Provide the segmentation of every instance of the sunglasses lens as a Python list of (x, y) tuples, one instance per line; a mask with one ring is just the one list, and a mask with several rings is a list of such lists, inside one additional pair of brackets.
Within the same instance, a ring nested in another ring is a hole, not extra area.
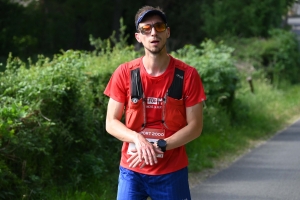
[(144, 33), (148, 33), (151, 32), (152, 26), (150, 24), (146, 24), (148, 25), (145, 25), (141, 27), (141, 31)]
[(158, 23), (154, 24), (154, 27), (157, 32), (162, 32), (166, 30), (166, 24), (164, 23)]

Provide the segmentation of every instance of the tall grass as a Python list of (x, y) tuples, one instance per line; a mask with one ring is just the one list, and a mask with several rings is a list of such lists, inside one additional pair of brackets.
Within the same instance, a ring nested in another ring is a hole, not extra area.
[(265, 81), (259, 79), (254, 81), (255, 92), (252, 94), (246, 81), (242, 85), (236, 94), (235, 111), (235, 117), (231, 120), (229, 116), (226, 112), (219, 109), (206, 107), (204, 111), (204, 128), (201, 136), (197, 139), (187, 145), (187, 149), (190, 163), (189, 167), (190, 171), (200, 171), (206, 168), (214, 168), (214, 161), (222, 160), (224, 157), (250, 147), (253, 141), (264, 140), (272, 136), (279, 130), (291, 123), (295, 120), (300, 117), (300, 85), (286, 85), (279, 89), (275, 89)]
[(111, 183), (104, 180), (100, 180), (97, 182), (92, 182), (87, 186), (85, 190), (79, 189), (81, 190), (67, 190), (63, 191), (59, 189), (55, 189), (51, 188), (48, 192), (49, 199), (62, 200), (109, 200), (116, 199), (117, 176), (117, 174), (109, 174), (113, 177), (110, 177), (115, 180), (115, 183)]

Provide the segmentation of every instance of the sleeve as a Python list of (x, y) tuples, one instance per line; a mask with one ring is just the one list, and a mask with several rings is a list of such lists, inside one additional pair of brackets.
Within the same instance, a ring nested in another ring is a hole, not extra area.
[(124, 64), (122, 65), (121, 65), (115, 70), (110, 79), (104, 91), (104, 94), (115, 100), (121, 103), (125, 103), (126, 101), (128, 83), (128, 78), (127, 74), (126, 65)]
[(196, 69), (191, 67), (190, 70), (186, 71), (189, 72), (186, 74), (184, 86), (184, 93), (185, 103), (186, 107), (190, 107), (196, 105), (196, 104), (206, 100), (206, 96), (204, 90), (204, 89), (201, 78)]

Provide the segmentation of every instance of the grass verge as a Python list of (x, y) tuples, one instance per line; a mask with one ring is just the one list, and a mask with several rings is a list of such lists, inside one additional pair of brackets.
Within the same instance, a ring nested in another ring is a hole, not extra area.
[(300, 118), (300, 85), (286, 86), (282, 88), (274, 88), (266, 82), (257, 80), (255, 86), (255, 92), (251, 93), (247, 87), (246, 83), (240, 88), (236, 96), (237, 102), (235, 109), (234, 118), (232, 121), (226, 112), (213, 108), (206, 108), (204, 116), (204, 128), (201, 136), (197, 139), (187, 145), (187, 149), (189, 157), (190, 180), (192, 187), (207, 177), (226, 167), (231, 163), (250, 149), (273, 136), (277, 132)]

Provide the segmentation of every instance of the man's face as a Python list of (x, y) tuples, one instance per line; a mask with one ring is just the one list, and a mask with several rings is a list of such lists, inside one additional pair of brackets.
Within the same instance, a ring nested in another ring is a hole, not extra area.
[[(166, 53), (166, 42), (170, 35), (170, 30), (171, 29), (167, 28), (163, 31), (162, 31), (164, 27), (164, 22), (159, 16), (155, 15), (154, 16), (146, 17), (138, 26), (140, 31), (137, 33), (135, 33), (135, 36), (138, 42), (142, 43), (145, 49), (146, 53), (148, 52), (154, 54), (158, 54), (165, 50)], [(142, 27), (148, 28), (143, 30), (142, 30)]]

